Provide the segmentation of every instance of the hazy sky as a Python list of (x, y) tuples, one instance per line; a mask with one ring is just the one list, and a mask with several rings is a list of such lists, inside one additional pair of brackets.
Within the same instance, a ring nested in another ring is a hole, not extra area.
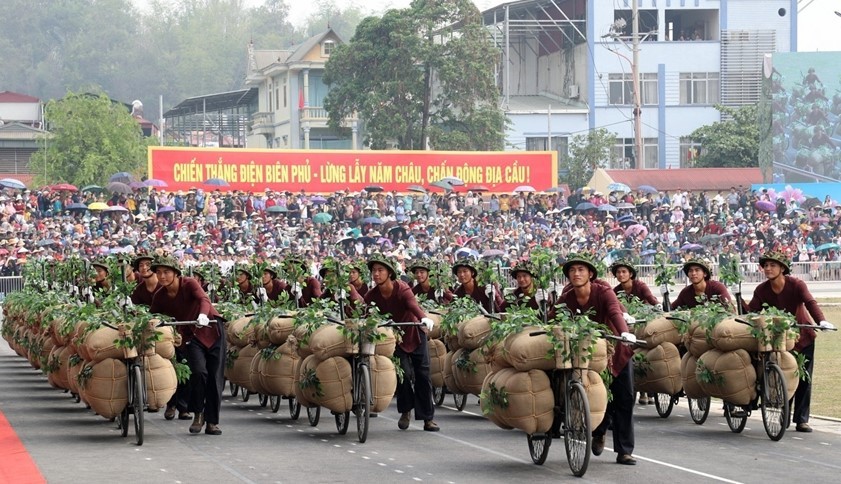
[[(817, 51), (841, 51), (841, 18), (833, 12), (841, 10), (841, 0), (798, 0), (799, 8), (803, 11), (799, 14), (798, 43), (798, 50), (806, 52)], [(412, 0), (334, 0), (336, 5), (341, 7), (355, 4), (370, 13), (379, 13), (389, 8), (403, 8), (409, 5)], [(292, 0), (287, 2), (290, 6), (291, 19), (293, 23), (302, 22), (306, 17), (317, 9), (317, 3), (313, 1)], [(508, 3), (503, 0), (473, 0), (480, 10), (484, 10), (493, 6)], [(135, 4), (142, 7), (148, 4), (148, 0), (133, 0)], [(263, 0), (245, 0), (248, 5), (260, 5)]]

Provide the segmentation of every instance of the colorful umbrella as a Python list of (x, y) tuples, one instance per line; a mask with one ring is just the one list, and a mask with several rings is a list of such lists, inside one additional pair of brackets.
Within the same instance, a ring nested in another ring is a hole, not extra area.
[(327, 203), (327, 201), (324, 197), (320, 196), (314, 196), (310, 198), (310, 202), (314, 204), (322, 204)]
[(170, 213), (175, 211), (175, 207), (173, 206), (165, 206), (158, 208), (156, 213), (159, 214)]
[(755, 207), (759, 210), (767, 212), (774, 212), (776, 209), (776, 205), (772, 202), (765, 200), (761, 200), (756, 202)]
[(370, 185), (372, 186), (366, 186), (364, 190), (369, 193), (374, 192), (381, 192), (384, 190), (383, 187), (375, 185)]
[(630, 187), (627, 185), (623, 183), (613, 182), (615, 183), (612, 183), (607, 186), (607, 190), (610, 192), (622, 192), (627, 193), (631, 191)]
[(17, 179), (11, 178), (4, 178), (0, 179), (0, 183), (3, 187), (15, 189), (24, 190), (26, 187), (24, 183)]
[(168, 185), (165, 181), (157, 179), (148, 179), (143, 183), (148, 187), (167, 187)]
[(450, 191), (454, 190), (454, 186), (442, 180), (441, 181), (437, 181), (430, 184), (431, 187), (434, 187), (443, 189), (446, 191)]
[(820, 252), (830, 250), (835, 250), (839, 249), (839, 245), (836, 243), (826, 243), (819, 246), (815, 249), (816, 252)]
[(489, 191), (489, 188), (483, 185), (475, 185), (470, 187), (467, 189), (473, 191), (478, 192), (484, 192)]
[(128, 172), (119, 172), (114, 174), (109, 177), (109, 182), (118, 182), (128, 184), (134, 181), (132, 174)]
[(322, 212), (315, 214), (313, 217), (313, 222), (319, 224), (324, 224), (328, 223), (333, 219), (332, 215), (326, 212)]
[(692, 243), (688, 243), (683, 245), (680, 249), (680, 250), (689, 251), (693, 251), (702, 250), (704, 246), (697, 244)]
[(648, 185), (640, 185), (637, 189), (637, 191), (648, 194), (655, 194), (659, 192), (659, 190), (652, 186)]
[(112, 182), (108, 184), (107, 189), (108, 191), (113, 193), (128, 194), (132, 193), (132, 188), (128, 185), (124, 183), (120, 182)]
[(77, 212), (83, 212), (88, 210), (89, 208), (88, 206), (82, 203), (72, 203), (65, 207), (65, 210)]
[(265, 210), (269, 213), (284, 213), (288, 212), (288, 210), (286, 206), (276, 205), (269, 207)]
[(80, 190), (83, 192), (87, 192), (100, 193), (105, 190), (104, 189), (103, 187), (96, 185), (89, 185), (84, 187)]
[(219, 178), (210, 178), (204, 181), (205, 186), (206, 185), (212, 186), (227, 187), (231, 185), (225, 180), (220, 178)]
[(516, 193), (525, 192), (535, 192), (536, 190), (534, 187), (526, 185), (522, 185), (517, 187), (512, 191)]
[(377, 217), (367, 217), (362, 219), (362, 223), (367, 224), (381, 224), (383, 223), (381, 219)]
[(87, 208), (89, 210), (94, 211), (98, 211), (107, 209), (109, 207), (106, 203), (102, 202), (95, 202), (90, 204)]
[(77, 187), (71, 184), (67, 183), (58, 183), (60, 184), (51, 185), (49, 188), (53, 191), (78, 191)]
[(598, 210), (602, 212), (617, 212), (618, 208), (610, 204), (603, 204), (598, 206)]
[(118, 205), (113, 205), (115, 206), (110, 206), (107, 208), (103, 210), (106, 212), (127, 212), (129, 211), (126, 207)]
[(426, 193), (427, 190), (421, 186), (417, 185), (410, 185), (407, 187), (407, 191), (415, 192), (420, 193)]
[(454, 176), (449, 176), (451, 177), (445, 177), (439, 180), (453, 186), (461, 186), (465, 184), (463, 180), (459, 178)]
[(644, 237), (648, 235), (648, 228), (643, 225), (638, 224), (631, 225), (625, 229), (625, 236), (636, 236), (640, 234)]
[(589, 202), (583, 202), (576, 205), (575, 210), (578, 211), (582, 211), (586, 210), (595, 209), (597, 208), (597, 206)]

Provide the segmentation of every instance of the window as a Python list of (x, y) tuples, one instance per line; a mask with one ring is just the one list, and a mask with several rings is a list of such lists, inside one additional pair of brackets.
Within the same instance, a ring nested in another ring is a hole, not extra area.
[[(613, 105), (633, 105), (634, 103), (632, 74), (609, 74), (609, 103)], [(657, 105), (659, 102), (656, 73), (640, 74), (641, 105)]]
[(267, 93), (267, 112), (271, 112), (272, 111), (273, 101), (273, 87), (271, 83), (269, 83)]
[(686, 105), (695, 104), (702, 104), (709, 105), (718, 103), (720, 90), (719, 73), (680, 73), (680, 104)]
[(335, 42), (332, 40), (327, 40), (321, 44), (322, 48), (322, 56), (326, 57), (330, 56), (335, 47)]
[(275, 110), (279, 110), (280, 108), (280, 94), (279, 96), (280, 89), (281, 88), (277, 87), (275, 89), (275, 104), (276, 102)]
[(282, 85), (283, 103), (283, 107), (286, 108), (287, 106), (287, 87), (286, 78), (285, 76), (282, 80)]
[(694, 167), (695, 161), (700, 154), (701, 144), (692, 140), (690, 137), (680, 137), (680, 168), (689, 168)]
[(559, 173), (566, 169), (568, 154), (568, 137), (553, 136), (551, 139), (551, 146), (547, 148), (547, 137), (526, 137), (526, 151), (555, 151), (558, 153), (557, 160)]
[[(609, 168), (614, 169), (629, 169), (636, 168), (634, 153), (635, 142), (634, 138), (617, 138), (617, 143), (614, 148), (614, 160)], [(659, 157), (658, 142), (657, 138), (643, 138), (643, 167), (648, 169), (659, 168)]]

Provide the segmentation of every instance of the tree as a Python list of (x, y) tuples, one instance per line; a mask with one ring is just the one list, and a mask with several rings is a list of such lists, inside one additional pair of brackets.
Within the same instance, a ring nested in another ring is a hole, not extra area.
[(584, 186), (589, 182), (597, 168), (608, 166), (615, 156), (614, 147), (616, 143), (616, 135), (603, 128), (589, 131), (586, 135), (577, 135), (572, 138), (569, 147), (568, 168), (569, 172), (566, 178), (566, 182), (572, 191)]
[(503, 147), (505, 117), (498, 105), (499, 93), (494, 82), (494, 68), (498, 55), (482, 25), (480, 13), (470, 0), (445, 0), (433, 1), (415, 0), (408, 9), (387, 11), (382, 17), (368, 17), (360, 23), (350, 41), (335, 50), (326, 64), (324, 81), (332, 88), (323, 102), (332, 126), (337, 129), (345, 117), (356, 112), (365, 124), (366, 142), (374, 149), (385, 149), (392, 140), (401, 149), (425, 149), (427, 138), (435, 149), (495, 150)]
[(735, 108), (717, 105), (716, 108), (725, 116), (725, 120), (696, 129), (691, 135), (692, 139), (701, 144), (700, 152), (694, 167), (758, 167), (759, 153), (759, 139), (758, 110), (755, 105), (744, 106), (740, 108)]
[(46, 143), (46, 151), (33, 156), (33, 162), (39, 158), (46, 161), (47, 169), (45, 180), (43, 174), (37, 175), (41, 184), (50, 184), (59, 181), (72, 183), (78, 186), (105, 183), (110, 174), (123, 171), (140, 174), (145, 171), (147, 145), (137, 121), (133, 119), (125, 105), (113, 102), (103, 94), (97, 96), (69, 93), (64, 98), (47, 102), (44, 114), (52, 134)]

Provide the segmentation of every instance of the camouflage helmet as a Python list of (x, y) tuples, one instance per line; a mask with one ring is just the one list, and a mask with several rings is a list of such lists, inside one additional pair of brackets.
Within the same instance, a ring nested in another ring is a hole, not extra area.
[(430, 272), (432, 266), (431, 261), (427, 258), (419, 258), (414, 260), (407, 266), (407, 271), (414, 273), (418, 269), (422, 269)]
[(596, 264), (591, 255), (584, 253), (574, 253), (569, 255), (568, 260), (563, 264), (562, 270), (565, 277), (569, 278), (569, 271), (571, 266), (577, 264), (582, 264), (588, 267), (588, 268), (592, 273), (590, 280), (595, 280), (600, 275)]
[(371, 272), (374, 264), (379, 264), (387, 268), (391, 280), (396, 280), (398, 272), (397, 269), (399, 266), (392, 258), (388, 257), (380, 253), (376, 253), (371, 255), (368, 259), (366, 265)]
[(706, 259), (700, 258), (691, 258), (683, 263), (683, 272), (688, 276), (689, 269), (693, 266), (699, 267), (704, 271), (705, 275), (704, 279), (708, 281), (711, 277), (711, 273), (710, 264)]
[(142, 261), (147, 260), (154, 262), (154, 256), (147, 254), (139, 254), (132, 260), (131, 265), (134, 270), (137, 271), (139, 270), (139, 266)]
[(523, 272), (527, 273), (533, 277), (537, 277), (537, 271), (534, 265), (531, 261), (525, 260), (516, 263), (511, 269), (509, 273), (512, 278), (516, 278), (519, 272)]
[(478, 274), (478, 269), (475, 262), (468, 258), (461, 258), (455, 262), (452, 268), (452, 274), (456, 275), (460, 267), (465, 267), (471, 270), (473, 278), (476, 278)]
[(90, 262), (91, 267), (95, 268), (98, 267), (102, 269), (108, 274), (110, 274), (110, 272), (111, 268), (110, 268), (106, 259), (95, 259)]
[(151, 266), (151, 271), (156, 271), (159, 267), (168, 268), (174, 271), (177, 276), (181, 276), (182, 273), (179, 262), (175, 258), (170, 255), (163, 255), (155, 258)]
[(631, 275), (632, 280), (636, 279), (637, 275), (637, 271), (635, 265), (630, 260), (624, 259), (619, 259), (612, 263), (609, 269), (611, 273), (615, 276), (619, 268), (623, 267), (627, 268)]
[(779, 264), (783, 267), (783, 275), (787, 275), (790, 274), (790, 269), (791, 261), (786, 255), (779, 251), (768, 251), (762, 255), (759, 259), (759, 263), (760, 267), (764, 266), (765, 262), (769, 261), (773, 261)]

